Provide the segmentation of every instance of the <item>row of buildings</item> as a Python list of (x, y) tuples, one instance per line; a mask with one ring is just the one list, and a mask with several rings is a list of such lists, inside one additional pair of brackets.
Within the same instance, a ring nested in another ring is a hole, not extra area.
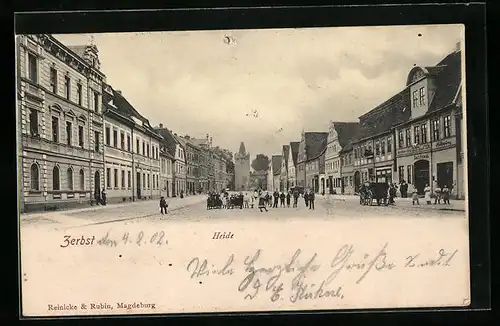
[(334, 194), (353, 194), (364, 181), (386, 182), (400, 184), (403, 180), (409, 184), (409, 194), (416, 188), (419, 194), (423, 194), (425, 185), (451, 188), (455, 198), (466, 198), (466, 170), (464, 166), (464, 134), (465, 128), (463, 116), (462, 91), (464, 87), (462, 79), (462, 63), (460, 43), (457, 48), (440, 61), (437, 65), (429, 67), (413, 67), (409, 72), (403, 89), (392, 97), (363, 115), (355, 122), (331, 122), (328, 130), (323, 132), (302, 132), (301, 139), (282, 146), (281, 153), (272, 156), (267, 178), (268, 190), (286, 190), (296, 186), (311, 189), (317, 193)]
[(20, 206), (21, 211), (73, 206), (100, 201), (104, 189), (108, 202), (121, 202), (192, 194), (213, 190), (217, 191), (234, 186), (234, 165), (231, 152), (214, 146), (210, 137), (199, 139), (178, 135), (161, 124), (155, 127), (126, 99), (122, 93), (106, 83), (106, 76), (101, 72), (97, 46), (92, 44), (84, 46), (66, 46), (50, 35), (19, 35), (16, 40), (17, 76), (17, 123)]

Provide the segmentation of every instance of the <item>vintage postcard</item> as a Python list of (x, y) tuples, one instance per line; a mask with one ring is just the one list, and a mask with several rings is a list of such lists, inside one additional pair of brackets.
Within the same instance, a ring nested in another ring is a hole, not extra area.
[(464, 25), (391, 26), (47, 35), (16, 35), (20, 266), (23, 317), (289, 311), (384, 308), (461, 307), (470, 305), (469, 253)]

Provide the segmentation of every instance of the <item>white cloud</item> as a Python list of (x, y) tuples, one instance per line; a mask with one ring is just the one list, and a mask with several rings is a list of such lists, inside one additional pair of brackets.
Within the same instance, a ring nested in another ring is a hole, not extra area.
[[(245, 142), (246, 148), (253, 156), (259, 153), (270, 154), (279, 152), (283, 144), (299, 140), (301, 130), (325, 130), (329, 120), (356, 121), (359, 116), (387, 99), (403, 88), (407, 74), (413, 65), (433, 65), (450, 52), (461, 37), (461, 28), (457, 25), (336, 28), (176, 32), (152, 33), (93, 34), (107, 81), (117, 89), (154, 125), (162, 123), (178, 133), (201, 137), (208, 133), (212, 135), (215, 144), (236, 152), (241, 141)], [(66, 46), (89, 43), (90, 35), (56, 35)], [(230, 35), (235, 42), (228, 44), (224, 42), (225, 35)], [(258, 111), (258, 118), (253, 117), (253, 111)]]

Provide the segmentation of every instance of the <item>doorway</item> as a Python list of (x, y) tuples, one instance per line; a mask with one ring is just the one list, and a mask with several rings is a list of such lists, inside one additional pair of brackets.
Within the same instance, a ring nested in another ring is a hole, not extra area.
[(100, 200), (100, 183), (100, 175), (99, 171), (96, 171), (94, 177), (94, 196), (95, 200), (99, 202)]
[(440, 188), (442, 188), (446, 185), (449, 188), (451, 188), (453, 184), (453, 162), (444, 162), (446, 163), (441, 163), (437, 164), (437, 181)]
[(429, 161), (427, 160), (419, 160), (414, 163), (414, 176), (415, 180), (414, 183), (416, 188), (419, 195), (423, 195), (425, 186), (429, 183)]
[(354, 185), (355, 189), (354, 190), (356, 194), (361, 184), (361, 176), (359, 171), (356, 171), (354, 174)]
[(137, 183), (136, 187), (137, 191), (137, 199), (141, 199), (141, 173), (139, 172), (137, 172), (136, 177)]

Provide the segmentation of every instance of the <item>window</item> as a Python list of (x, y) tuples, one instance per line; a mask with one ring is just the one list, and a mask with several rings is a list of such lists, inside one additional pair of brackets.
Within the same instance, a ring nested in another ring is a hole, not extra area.
[(38, 111), (34, 109), (30, 109), (29, 111), (30, 127), (30, 134), (33, 136), (37, 136), (39, 135), (38, 116)]
[(107, 188), (111, 188), (111, 170), (112, 169), (108, 168), (106, 170), (106, 176)]
[(421, 142), (425, 144), (426, 142), (427, 144), (427, 124), (425, 123), (420, 126), (421, 138)]
[(148, 143), (146, 147), (147, 151), (147, 155), (145, 156), (150, 157), (150, 147)]
[(56, 117), (52, 117), (52, 139), (54, 142), (58, 142), (59, 140), (59, 119)]
[(71, 83), (70, 78), (69, 76), (65, 76), (65, 93), (66, 99), (68, 99), (69, 101), (71, 94)]
[(353, 177), (351, 176), (349, 176), (349, 185), (352, 186), (353, 184), (353, 180), (352, 182)]
[(386, 150), (385, 146), (386, 146), (385, 140), (381, 140), (381, 155), (385, 155)]
[(71, 122), (66, 122), (66, 129), (67, 141), (67, 145), (71, 146), (72, 144), (72, 126)]
[(130, 135), (127, 135), (127, 151), (129, 151), (130, 153), (131, 149), (131, 140)]
[(118, 134), (117, 130), (113, 130), (113, 145), (115, 148), (118, 147)]
[(84, 171), (82, 168), (79, 172), (79, 180), (80, 190), (84, 190), (85, 188), (85, 178)]
[(419, 90), (419, 102), (420, 106), (426, 105), (425, 104), (425, 91), (424, 87), (421, 87)]
[(143, 140), (142, 145), (142, 155), (145, 155), (145, 144)]
[(412, 174), (413, 167), (412, 165), (408, 165), (407, 168), (407, 178), (408, 178), (407, 182), (411, 184), (412, 182), (413, 184), (413, 172)]
[(411, 139), (411, 129), (409, 128), (407, 128), (405, 132), (406, 134), (406, 146), (408, 147), (412, 146)]
[(413, 98), (413, 107), (417, 107), (418, 105), (418, 100), (419, 100), (418, 96), (418, 92), (416, 89), (414, 92), (413, 90), (412, 96), (413, 94), (412, 100)]
[(53, 171), (53, 182), (52, 186), (53, 190), (57, 191), (60, 190), (60, 179), (59, 170), (58, 166), (54, 166)]
[(128, 171), (127, 180), (127, 184), (128, 188), (131, 188), (131, 173), (132, 172)]
[(105, 131), (105, 136), (106, 140), (105, 141), (106, 145), (108, 145), (109, 147), (110, 143), (110, 127), (106, 126)]
[(93, 92), (94, 96), (94, 110), (95, 112), (99, 112), (99, 93), (95, 91)]
[(436, 141), (440, 139), (440, 123), (439, 118), (432, 120), (432, 127), (433, 137), (433, 141)]
[(123, 190), (126, 186), (125, 179), (125, 172), (123, 169), (121, 172), (121, 186)]
[(387, 140), (387, 152), (388, 154), (392, 152), (392, 137), (388, 137)]
[(376, 155), (380, 155), (380, 144), (378, 140), (377, 139), (375, 146)]
[(115, 168), (114, 171), (114, 188), (118, 188), (118, 169)]
[(84, 146), (84, 127), (82, 126), (78, 126), (78, 132), (79, 146), (83, 148)]
[(146, 189), (146, 175), (147, 174), (143, 173), (143, 179), (141, 180), (145, 181), (143, 183), (143, 189)]
[(400, 166), (398, 167), (398, 171), (399, 181), (402, 182), (400, 181), (404, 180), (404, 166)]
[(94, 131), (94, 142), (95, 146), (94, 148), (95, 152), (99, 152), (100, 146), (100, 141), (99, 143), (100, 135), (98, 131)]
[(419, 126), (414, 126), (414, 143), (416, 144), (420, 144), (420, 130)]
[(51, 67), (50, 70), (50, 83), (52, 90), (53, 93), (57, 94), (57, 84), (58, 80), (57, 71), (55, 68)]
[(38, 82), (38, 72), (37, 59), (35, 55), (31, 53), (29, 53), (28, 56), (28, 64), (29, 68), (28, 73), (28, 78), (31, 82), (36, 83)]
[(73, 190), (73, 172), (71, 168), (68, 168), (67, 171), (67, 189), (69, 190)]
[(121, 149), (124, 150), (125, 148), (125, 135), (122, 131), (120, 134)]
[(81, 84), (77, 84), (77, 97), (78, 105), (82, 106), (82, 86)]
[(35, 163), (34, 163), (31, 165), (30, 172), (31, 181), (30, 186), (31, 190), (38, 191), (40, 190), (39, 185), (39, 168), (37, 164)]
[(448, 115), (444, 117), (444, 138), (450, 137), (451, 135), (451, 117), (452, 116)]
[(156, 179), (156, 187), (158, 190), (159, 186), (159, 180), (157, 179), (159, 179), (157, 174)]
[(404, 146), (404, 139), (403, 130), (401, 129), (399, 130), (398, 131), (398, 146), (399, 148), (403, 148)]

